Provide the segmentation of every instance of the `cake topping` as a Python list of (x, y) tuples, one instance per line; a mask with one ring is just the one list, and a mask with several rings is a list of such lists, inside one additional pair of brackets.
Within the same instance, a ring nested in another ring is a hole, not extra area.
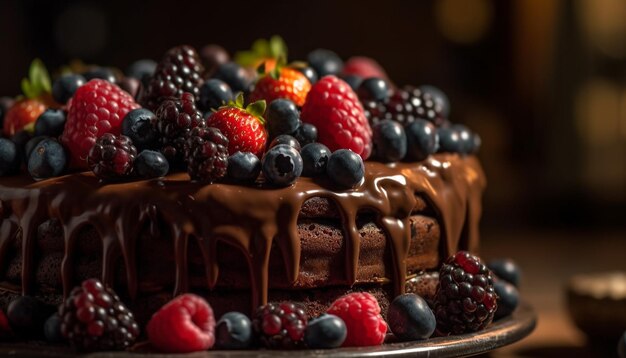
[(354, 188), (363, 180), (365, 173), (365, 169), (363, 161), (360, 156), (350, 150), (344, 149), (339, 149), (331, 154), (328, 158), (326, 169), (327, 174), (330, 179), (341, 188), (345, 189)]
[(303, 343), (305, 330), (308, 319), (303, 309), (292, 303), (284, 302), (277, 304), (271, 303), (258, 308), (253, 321), (253, 328), (262, 346), (269, 348), (273, 348), (290, 349), (302, 347)]
[(384, 120), (373, 126), (373, 138), (374, 154), (375, 158), (384, 162), (396, 162), (402, 160), (405, 156), (407, 152), (407, 136), (403, 127), (400, 123), (390, 120)]
[(56, 109), (48, 108), (38, 117), (35, 123), (34, 128), (34, 136), (46, 136), (55, 138), (60, 136), (64, 130), (66, 119), (66, 115), (64, 111), (60, 109)]
[(306, 328), (304, 339), (304, 341), (307, 347), (313, 349), (329, 349), (341, 347), (347, 336), (347, 329), (343, 320), (337, 316), (330, 314), (325, 314), (309, 322)]
[(519, 295), (518, 290), (515, 286), (508, 282), (503, 280), (497, 280), (494, 284), (494, 288), (495, 292), (498, 297), (497, 304), (497, 309), (494, 315), (494, 319), (499, 319), (508, 316), (513, 313), (518, 305), (519, 301)]
[(228, 158), (228, 172), (227, 170), (228, 177), (236, 182), (249, 184), (255, 182), (261, 172), (261, 162), (257, 156), (249, 152), (237, 152)]
[(28, 156), (27, 168), (29, 173), (33, 179), (38, 180), (47, 179), (61, 175), (67, 166), (68, 160), (65, 150), (61, 144), (56, 139), (35, 137), (41, 139), (33, 147)]
[(294, 102), (287, 99), (280, 98), (270, 102), (267, 112), (267, 121), (266, 126), (270, 138), (274, 138), (280, 135), (287, 134), (293, 134), (297, 131), (301, 124), (300, 117), (300, 113)]
[(77, 89), (86, 83), (87, 81), (82, 75), (78, 74), (65, 74), (58, 78), (54, 83), (52, 89), (52, 96), (55, 101), (61, 104), (66, 104), (71, 97), (73, 97)]
[(187, 164), (187, 170), (192, 180), (196, 180), (205, 183), (209, 183), (217, 181), (224, 177), (227, 173), (229, 140), (225, 137), (219, 129), (211, 127), (196, 127), (190, 133), (185, 145), (185, 156)]
[(130, 138), (139, 151), (146, 149), (153, 149), (157, 144), (157, 133), (153, 124), (157, 121), (155, 114), (150, 110), (143, 108), (139, 108), (129, 111), (123, 119), (121, 133)]
[(408, 293), (396, 297), (392, 302), (387, 312), (387, 319), (390, 329), (399, 340), (404, 341), (409, 341), (425, 339), (429, 338), (434, 332), (436, 327), (436, 321), (435, 316), (425, 299), (413, 293)]
[(254, 339), (252, 329), (252, 323), (246, 315), (238, 312), (228, 312), (221, 317), (217, 323), (215, 333), (215, 349), (228, 349), (239, 350), (249, 348), (252, 344)]
[(112, 181), (121, 180), (130, 177), (133, 172), (134, 161), (137, 155), (137, 150), (130, 139), (123, 135), (116, 136), (110, 133), (106, 133), (98, 139), (90, 151), (88, 158), (88, 164), (90, 168), (98, 178), (107, 181)]
[(381, 310), (376, 298), (367, 292), (361, 293), (352, 293), (338, 298), (330, 307), (326, 312), (337, 316), (343, 320), (347, 328), (347, 336), (343, 344), (344, 347), (355, 346), (371, 346), (383, 344), (387, 330), (387, 324), (380, 314)]
[(283, 60), (285, 59), (281, 58), (272, 70), (267, 73), (262, 73), (266, 70), (263, 64), (261, 69), (262, 75), (255, 85), (254, 89), (250, 95), (250, 100), (255, 101), (264, 99), (267, 103), (279, 98), (288, 99), (298, 106), (303, 106), (307, 95), (311, 88), (311, 84), (307, 77), (301, 72), (295, 69), (284, 66)]
[(146, 179), (164, 177), (169, 171), (169, 163), (163, 154), (159, 152), (150, 150), (143, 150), (136, 158), (134, 162), (134, 172), (139, 178)]
[(296, 179), (301, 175), (303, 168), (303, 161), (297, 149), (286, 144), (279, 144), (268, 151), (263, 158), (262, 170), (265, 177), (271, 184), (278, 186), (287, 186), (295, 182)]
[(303, 170), (302, 175), (308, 177), (313, 177), (323, 175), (326, 171), (327, 165), (331, 152), (326, 146), (320, 143), (309, 143), (302, 148), (300, 152), (303, 162)]
[(220, 107), (225, 105), (233, 100), (234, 98), (233, 92), (228, 84), (218, 79), (209, 79), (204, 82), (200, 88), (200, 95), (198, 103), (198, 107), (209, 115), (209, 111), (216, 110)]

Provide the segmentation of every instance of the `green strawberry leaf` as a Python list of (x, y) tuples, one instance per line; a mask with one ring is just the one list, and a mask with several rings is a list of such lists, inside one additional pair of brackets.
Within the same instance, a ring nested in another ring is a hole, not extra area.
[(39, 59), (35, 59), (30, 65), (28, 78), (24, 78), (21, 83), (22, 90), (27, 98), (35, 98), (47, 93), (51, 93), (51, 83), (49, 74), (43, 62)]
[(258, 39), (253, 42), (250, 50), (237, 52), (234, 57), (235, 62), (244, 67), (254, 67), (260, 60), (271, 58), (278, 58), (281, 56), (287, 56), (287, 47), (283, 39), (280, 36), (274, 35), (269, 40), (265, 39)]
[(258, 118), (260, 122), (264, 125), (265, 121), (263, 117), (262, 117), (266, 109), (266, 101), (264, 100), (260, 100), (255, 102), (248, 105), (245, 109), (245, 111)]
[(239, 92), (236, 97), (234, 104), (237, 108), (243, 108), (244, 103), (244, 99), (243, 92)]
[(269, 53), (270, 57), (275, 58), (279, 58), (282, 56), (287, 57), (287, 48), (286, 44), (283, 39), (279, 36), (275, 35), (270, 38), (268, 48), (269, 46)]

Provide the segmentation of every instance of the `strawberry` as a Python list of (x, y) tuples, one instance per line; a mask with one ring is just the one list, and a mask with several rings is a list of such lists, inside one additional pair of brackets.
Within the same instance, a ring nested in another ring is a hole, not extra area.
[(68, 109), (67, 120), (64, 131), (61, 137), (61, 142), (68, 148), (71, 159), (71, 166), (78, 168), (87, 169), (87, 159), (89, 152), (99, 137), (106, 133), (111, 133), (115, 135), (120, 135), (122, 120), (128, 112), (139, 107), (132, 96), (115, 85), (105, 80), (99, 79), (93, 79), (78, 89), (68, 103)]
[(305, 75), (296, 69), (286, 67), (282, 67), (278, 63), (275, 68), (268, 74), (260, 78), (256, 84), (254, 89), (250, 96), (250, 101), (254, 102), (263, 99), (268, 103), (279, 98), (289, 99), (298, 106), (303, 106), (307, 95), (311, 87), (311, 83)]
[(364, 79), (372, 77), (375, 77), (383, 79), (389, 82), (389, 78), (385, 71), (380, 64), (373, 59), (368, 57), (357, 56), (349, 59), (345, 64), (342, 71), (342, 75), (353, 75), (358, 76)]
[(218, 128), (229, 141), (228, 151), (230, 155), (239, 151), (253, 153), (261, 158), (266, 145), (268, 135), (264, 126), (265, 122), (262, 115), (265, 111), (266, 106), (266, 102), (262, 100), (250, 104), (244, 108), (243, 94), (239, 93), (234, 102), (231, 101), (228, 105), (220, 108), (207, 118), (207, 126)]
[(48, 73), (42, 61), (36, 58), (31, 64), (29, 71), (29, 77), (22, 80), (21, 86), (25, 97), (19, 98), (6, 113), (2, 131), (7, 136), (11, 136), (23, 129), (33, 125), (36, 120), (47, 108), (49, 103), (52, 103), (50, 95), (51, 89), (51, 85)]
[(303, 122), (310, 123), (317, 127), (319, 135), (319, 142), (325, 145), (333, 152), (339, 149), (348, 149), (358, 154), (365, 160), (370, 156), (372, 149), (372, 130), (364, 113), (363, 108), (355, 93), (347, 83), (332, 75), (324, 77), (311, 88), (301, 112), (301, 118)]

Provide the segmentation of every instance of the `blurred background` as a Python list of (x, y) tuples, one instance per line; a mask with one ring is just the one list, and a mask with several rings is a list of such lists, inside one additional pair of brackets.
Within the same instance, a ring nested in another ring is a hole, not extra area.
[(51, 70), (76, 59), (123, 69), (139, 58), (158, 59), (168, 48), (185, 42), (199, 48), (209, 43), (219, 43), (231, 52), (248, 49), (255, 39), (278, 34), (288, 43), (290, 60), (304, 59), (309, 51), (320, 47), (332, 49), (345, 59), (359, 54), (377, 59), (397, 84), (432, 84), (446, 91), (452, 102), (451, 121), (463, 123), (482, 135), (483, 145), (480, 155), (489, 183), (485, 198), (483, 226), (483, 253), (490, 256), (514, 256), (527, 271), (523, 293), (543, 316), (537, 331), (522, 347), (501, 351), (499, 355), (544, 356), (568, 356), (593, 356), (583, 348), (586, 339), (570, 324), (564, 309), (562, 289), (571, 274), (587, 271), (626, 269), (626, 137), (626, 0), (540, 0), (498, 1), (494, 0), (382, 1), (300, 1), (228, 2), (152, 1), (148, 4), (115, 0), (105, 1), (4, 1), (0, 2), (0, 96), (19, 94), (19, 83), (33, 58), (41, 57)]

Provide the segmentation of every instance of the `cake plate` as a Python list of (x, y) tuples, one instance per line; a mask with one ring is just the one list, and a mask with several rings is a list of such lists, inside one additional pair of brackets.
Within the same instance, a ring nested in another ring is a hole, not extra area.
[(536, 326), (536, 315), (532, 307), (523, 302), (512, 315), (496, 322), (486, 329), (477, 333), (428, 339), (429, 340), (400, 343), (388, 343), (376, 347), (344, 348), (328, 350), (305, 350), (291, 351), (269, 350), (239, 351), (216, 351), (198, 352), (184, 355), (137, 352), (102, 352), (80, 355), (75, 354), (71, 350), (64, 348), (40, 345), (0, 345), (0, 356), (24, 357), (61, 358), (69, 357), (100, 358), (240, 358), (263, 357), (267, 358), (286, 357), (339, 357), (343, 358), (364, 357), (426, 357), (433, 358), (464, 357), (487, 352), (513, 343), (529, 335)]

